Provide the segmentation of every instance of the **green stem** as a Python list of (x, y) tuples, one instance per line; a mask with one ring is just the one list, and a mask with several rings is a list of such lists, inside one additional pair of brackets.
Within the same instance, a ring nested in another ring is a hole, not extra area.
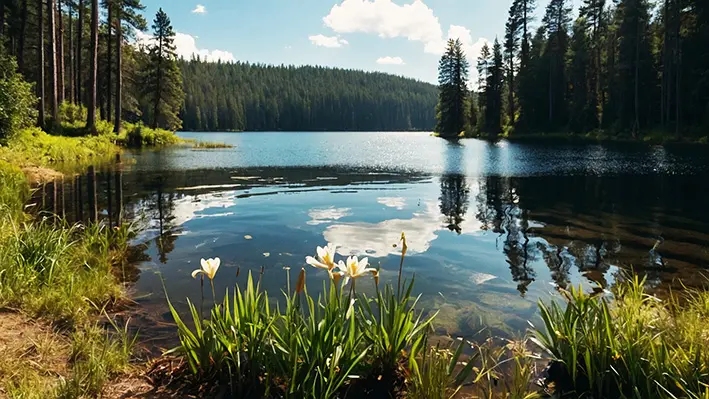
[(200, 319), (203, 320), (204, 320), (203, 313), (204, 293), (204, 277), (203, 273), (200, 277), (201, 298), (200, 307)]
[(216, 306), (216, 300), (215, 289), (214, 284), (212, 279), (210, 279), (210, 281), (213, 297), (213, 301)]

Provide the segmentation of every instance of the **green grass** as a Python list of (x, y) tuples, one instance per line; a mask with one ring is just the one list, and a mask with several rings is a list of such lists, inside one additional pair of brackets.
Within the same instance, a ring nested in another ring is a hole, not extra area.
[(198, 149), (220, 149), (233, 148), (234, 146), (230, 144), (200, 141), (196, 141), (193, 145), (193, 148)]
[(708, 291), (688, 290), (682, 294), (671, 294), (668, 299), (662, 300), (644, 293), (644, 282), (635, 277), (618, 285), (613, 301), (595, 294), (587, 294), (578, 288), (563, 292), (566, 304), (553, 303), (539, 305), (544, 325), (534, 332), (534, 340), (549, 353), (558, 366), (553, 376), (554, 384), (562, 394), (571, 394), (581, 397), (665, 398), (709, 398), (709, 293)]
[(131, 124), (133, 123), (124, 123), (122, 131), (118, 138), (118, 142), (122, 145), (129, 148), (157, 147), (177, 144), (183, 141), (173, 132), (162, 129), (153, 129), (148, 127), (141, 123)]
[[(330, 281), (325, 283), (319, 296), (309, 295), (303, 268), (293, 291), (289, 282), (284, 292), (285, 307), (273, 306), (267, 293), (261, 289), (260, 278), (256, 282), (249, 273), (244, 286), (237, 285), (233, 292), (227, 291), (221, 301), (204, 313), (201, 300), (197, 305), (188, 299), (189, 322), (182, 317), (168, 300), (181, 344), (170, 352), (183, 358), (189, 366), (193, 381), (216, 390), (224, 389), (236, 397), (324, 398), (359, 397), (367, 392), (394, 396), (406, 392), (413, 398), (452, 398), (466, 384), (476, 386), (480, 392), (489, 392), (488, 397), (508, 397), (497, 388), (497, 370), (507, 362), (501, 356), (513, 352), (507, 349), (493, 357), (491, 351), (469, 346), (469, 342), (461, 340), (445, 349), (429, 347), (428, 340), (436, 314), (424, 316), (424, 312), (416, 309), (418, 298), (412, 296), (414, 281), (404, 282), (401, 275), (396, 286), (388, 284), (380, 291), (378, 281), (378, 271), (373, 271), (377, 295), (371, 298), (358, 294), (353, 283), (347, 284), (332, 271)], [(527, 391), (532, 361), (524, 354), (518, 355), (510, 387), (520, 394), (514, 398), (531, 398), (536, 397)], [(401, 266), (407, 248), (404, 241)]]
[(107, 135), (82, 137), (67, 137), (50, 135), (38, 128), (29, 128), (18, 133), (4, 146), (0, 146), (0, 160), (16, 166), (25, 167), (32, 166), (50, 168), (66, 173), (73, 173), (84, 170), (86, 167), (111, 161), (120, 152), (120, 148), (115, 144), (115, 138)]
[[(128, 242), (134, 234), (129, 225), (113, 228), (102, 223), (70, 225), (56, 217), (46, 217), (35, 219), (24, 213), (24, 205), (29, 197), (30, 190), (26, 177), (18, 165), (51, 167), (69, 172), (80, 170), (81, 166), (96, 161), (106, 153), (117, 151), (117, 147), (104, 137), (72, 138), (51, 136), (37, 129), (30, 129), (12, 137), (9, 148), (0, 148), (0, 310), (18, 312), (28, 319), (41, 319), (57, 330), (48, 334), (48, 340), (55, 342), (69, 341), (73, 348), (69, 366), (71, 372), (60, 387), (58, 375), (49, 379), (43, 365), (37, 362), (27, 363), (23, 357), (13, 360), (8, 369), (0, 366), (0, 387), (12, 397), (25, 398), (66, 397), (95, 397), (109, 379), (126, 369), (134, 339), (113, 323), (116, 331), (109, 333), (97, 324), (97, 320), (108, 316), (102, 311), (126, 296), (118, 277), (124, 264), (128, 249)], [(32, 353), (50, 353), (49, 349), (35, 349), (48, 346), (32, 343)], [(58, 344), (56, 351), (63, 351)]]

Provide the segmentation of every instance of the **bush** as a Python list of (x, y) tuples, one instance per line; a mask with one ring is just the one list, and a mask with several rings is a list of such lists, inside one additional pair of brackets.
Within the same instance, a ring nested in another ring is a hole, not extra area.
[(35, 121), (36, 115), (35, 107), (37, 100), (33, 93), (32, 85), (24, 81), (22, 75), (17, 72), (17, 64), (14, 58), (6, 54), (4, 47), (0, 42), (0, 141), (9, 139), (22, 129), (30, 126)]
[(70, 138), (50, 135), (38, 128), (29, 128), (23, 130), (8, 142), (8, 147), (0, 147), (0, 159), (21, 167), (30, 166), (50, 167), (63, 172), (76, 172), (90, 165), (94, 165), (98, 163), (111, 161), (121, 149), (114, 144), (115, 136), (109, 135), (94, 136)]
[(130, 124), (132, 123), (124, 123), (125, 135), (122, 139), (125, 146), (132, 148), (136, 148), (162, 146), (176, 144), (181, 142), (180, 138), (173, 132), (162, 129), (153, 129), (146, 126), (142, 123)]

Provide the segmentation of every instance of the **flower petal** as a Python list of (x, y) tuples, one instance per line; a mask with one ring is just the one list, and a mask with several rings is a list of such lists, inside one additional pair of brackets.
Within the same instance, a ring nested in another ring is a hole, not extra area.
[(320, 259), (322, 260), (326, 258), (327, 254), (326, 248), (318, 246), (316, 249), (317, 254)]
[(201, 266), (203, 270), (206, 270), (208, 267), (208, 261), (203, 258), (202, 258), (200, 262), (201, 262)]
[(215, 265), (215, 268), (218, 269), (220, 265), (221, 261), (219, 257), (215, 257), (213, 260)]
[(194, 270), (191, 274), (192, 278), (197, 278), (198, 275), (202, 273), (204, 273), (204, 271), (200, 269), (196, 269), (198, 270)]
[(316, 259), (310, 256), (309, 256), (307, 257), (306, 258), (306, 263), (314, 267), (323, 269), (328, 270), (329, 270), (329, 266), (322, 263)]

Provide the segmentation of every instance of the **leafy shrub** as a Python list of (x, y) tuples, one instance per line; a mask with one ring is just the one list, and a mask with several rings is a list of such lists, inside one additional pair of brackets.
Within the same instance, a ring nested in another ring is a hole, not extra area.
[(130, 124), (132, 123), (124, 123), (125, 133), (125, 137), (122, 139), (125, 146), (133, 148), (150, 147), (170, 145), (179, 143), (181, 140), (175, 133), (162, 129), (153, 129), (146, 126), (142, 123)]
[(22, 129), (30, 126), (35, 121), (36, 115), (35, 107), (37, 99), (33, 93), (32, 85), (24, 81), (22, 75), (17, 72), (17, 64), (14, 58), (7, 54), (1, 42), (0, 44), (0, 141), (10, 138)]

